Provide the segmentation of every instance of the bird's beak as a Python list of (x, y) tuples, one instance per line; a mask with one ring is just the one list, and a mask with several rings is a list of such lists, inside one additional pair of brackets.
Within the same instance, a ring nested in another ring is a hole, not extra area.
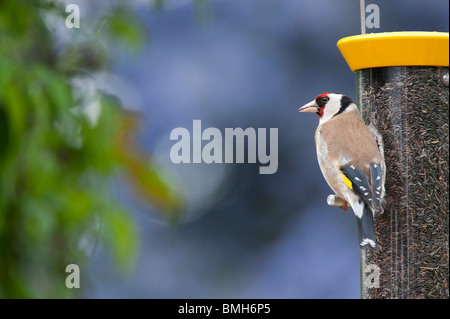
[(318, 111), (318, 107), (317, 103), (316, 104), (315, 100), (314, 100), (303, 106), (298, 109), (299, 112), (309, 112), (316, 113)]

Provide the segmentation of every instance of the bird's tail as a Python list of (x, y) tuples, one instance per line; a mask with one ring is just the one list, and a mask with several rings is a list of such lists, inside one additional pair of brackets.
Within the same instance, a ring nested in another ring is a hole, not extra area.
[(377, 249), (377, 245), (375, 235), (373, 218), (373, 214), (367, 204), (364, 204), (363, 213), (361, 218), (357, 217), (359, 240), (360, 247), (363, 248), (369, 247), (375, 250)]

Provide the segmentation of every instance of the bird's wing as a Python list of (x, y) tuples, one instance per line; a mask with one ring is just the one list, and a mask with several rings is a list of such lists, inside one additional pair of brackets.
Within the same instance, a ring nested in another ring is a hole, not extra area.
[(382, 165), (378, 163), (371, 163), (370, 166), (371, 181), (372, 197), (372, 206), (374, 210), (378, 212), (382, 211), (382, 206), (383, 184), (383, 180), (384, 176), (383, 169)]
[[(340, 170), (342, 173), (344, 181), (353, 191), (355, 193), (361, 197), (369, 206), (372, 206), (373, 198), (372, 200), (373, 195), (373, 191), (369, 181), (365, 174), (358, 168), (353, 165), (348, 165), (344, 166), (340, 166)], [(348, 185), (351, 184), (351, 186)]]
[(383, 174), (381, 164), (372, 162), (370, 165), (370, 179), (359, 169), (353, 165), (340, 166), (340, 170), (342, 173), (344, 182), (352, 189), (352, 191), (358, 195), (376, 212), (382, 211), (382, 196)]

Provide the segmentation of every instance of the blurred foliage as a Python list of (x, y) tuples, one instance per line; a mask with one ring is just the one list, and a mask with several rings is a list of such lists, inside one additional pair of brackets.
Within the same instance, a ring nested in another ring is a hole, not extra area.
[[(110, 183), (121, 171), (130, 177), (131, 185), (170, 219), (176, 219), (180, 205), (180, 198), (165, 181), (159, 171), (133, 142), (133, 133), (137, 126), (136, 115), (123, 110), (116, 99), (97, 93), (96, 102), (101, 108), (101, 114), (95, 124), (77, 108), (80, 94), (73, 85), (72, 78), (109, 68), (110, 53), (101, 43), (111, 47), (119, 45), (138, 49), (144, 39), (144, 32), (131, 11), (127, 8), (126, 1), (115, 1), (112, 9), (95, 18), (88, 27), (83, 28), (83, 14), (80, 29), (66, 29), (65, 20), (69, 13), (65, 12), (65, 4), (59, 1), (30, 0), (0, 0), (0, 298), (22, 298), (73, 297), (80, 292), (76, 289), (68, 289), (65, 285), (65, 266), (71, 263), (79, 264), (83, 279), (83, 264), (89, 256), (88, 246), (98, 242), (109, 248), (118, 267), (130, 266), (137, 247), (136, 228), (129, 214), (113, 197), (110, 190)], [(55, 29), (69, 30), (75, 40), (61, 41), (55, 46)], [(90, 34), (83, 30), (99, 31)]]

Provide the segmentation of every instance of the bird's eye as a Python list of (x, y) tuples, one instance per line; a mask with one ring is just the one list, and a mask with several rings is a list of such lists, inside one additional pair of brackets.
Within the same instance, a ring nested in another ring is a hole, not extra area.
[(325, 103), (329, 101), (329, 98), (327, 97), (323, 97), (322, 96), (321, 101)]

